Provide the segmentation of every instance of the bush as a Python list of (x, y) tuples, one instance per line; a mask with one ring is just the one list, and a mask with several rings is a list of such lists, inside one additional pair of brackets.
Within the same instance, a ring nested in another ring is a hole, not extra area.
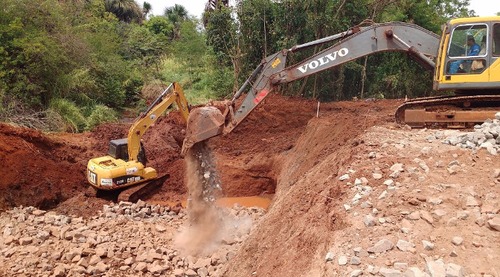
[(92, 110), (91, 114), (88, 118), (86, 128), (88, 130), (90, 130), (96, 126), (103, 123), (117, 121), (118, 117), (116, 112), (112, 109), (106, 106), (102, 105), (96, 105)]
[(49, 109), (60, 115), (62, 119), (66, 122), (66, 126), (65, 131), (74, 132), (78, 132), (82, 131), (86, 127), (87, 123), (84, 116), (80, 110), (76, 105), (76, 104), (68, 100), (60, 98), (56, 98), (51, 101)]

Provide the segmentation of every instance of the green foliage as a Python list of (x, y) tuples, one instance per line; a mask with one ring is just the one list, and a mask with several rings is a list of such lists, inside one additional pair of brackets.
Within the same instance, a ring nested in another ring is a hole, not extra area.
[(165, 37), (165, 38), (173, 36), (174, 26), (174, 24), (165, 17), (163, 16), (152, 16), (144, 25), (149, 31), (156, 35), (159, 35)]
[(68, 100), (60, 98), (54, 98), (50, 103), (50, 110), (58, 114), (66, 123), (66, 131), (77, 132), (84, 130), (86, 126), (86, 120), (81, 111), (76, 105), (76, 104)]
[(139, 74), (139, 73), (135, 71), (134, 70), (135, 74), (130, 76), (123, 84), (123, 87), (125, 91), (125, 102), (128, 103), (134, 103), (140, 100), (140, 92), (144, 84), (143, 80)]
[(132, 22), (136, 22), (138, 23), (142, 22), (143, 16), (143, 11), (134, 0), (104, 0), (106, 11), (112, 13), (120, 20), (128, 23)]
[(158, 61), (158, 57), (162, 55), (163, 51), (167, 48), (168, 42), (163, 33), (156, 34), (150, 31), (147, 27), (135, 25), (123, 25), (121, 31), (124, 41), (121, 45), (121, 56), (128, 60), (133, 60), (137, 62), (145, 68), (152, 66), (156, 66)]
[(223, 7), (208, 13), (205, 16), (206, 23), (207, 44), (211, 46), (219, 63), (227, 66), (231, 66), (231, 57), (234, 56), (235, 48), (237, 43), (236, 36), (237, 27), (234, 19), (232, 18), (230, 9), (226, 7)]
[(88, 116), (85, 128), (86, 130), (90, 130), (100, 124), (108, 122), (114, 122), (118, 120), (118, 116), (116, 112), (112, 109), (103, 105), (97, 105), (92, 108), (90, 115)]
[[(47, 119), (54, 121), (62, 121), (62, 123), (54, 125), (61, 131), (78, 132), (85, 130), (89, 130), (102, 123), (113, 122), (117, 121), (118, 116), (116, 111), (104, 105), (92, 105), (85, 107), (82, 109), (78, 107), (75, 103), (65, 99), (59, 98), (51, 100), (50, 107), (46, 112)], [(53, 129), (54, 127), (49, 128)]]

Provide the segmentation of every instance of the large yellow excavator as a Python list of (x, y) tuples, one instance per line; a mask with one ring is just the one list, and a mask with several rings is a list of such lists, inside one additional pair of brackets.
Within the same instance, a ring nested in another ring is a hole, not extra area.
[(144, 148), (141, 142), (141, 138), (150, 126), (175, 102), (184, 119), (187, 120), (189, 113), (189, 109), (187, 101), (180, 85), (174, 82), (158, 96), (148, 108), (135, 121), (130, 128), (128, 134), (127, 138), (112, 140), (110, 142), (108, 155), (89, 160), (87, 168), (87, 179), (91, 186), (95, 190), (112, 190), (125, 189), (118, 195), (118, 200), (134, 201), (134, 195), (144, 189), (148, 186), (159, 183), (166, 179), (168, 175), (159, 176), (156, 170), (150, 167), (146, 167), (146, 157)]
[[(465, 128), (493, 117), (500, 109), (500, 16), (453, 19), (443, 26), (442, 37), (414, 24), (395, 22), (375, 24), (365, 27), (354, 27), (344, 32), (286, 49), (264, 58), (227, 105), (223, 114), (215, 107), (202, 107), (191, 110), (182, 152), (186, 153), (194, 144), (222, 134), (227, 134), (237, 127), (262, 100), (280, 84), (290, 82), (374, 53), (393, 51), (405, 52), (420, 63), (424, 69), (434, 70), (434, 89), (440, 91), (455, 91), (454, 96), (415, 99), (404, 103), (396, 110), (396, 121), (416, 127), (437, 126), (452, 128)], [(333, 45), (303, 61), (286, 67), (286, 59), (288, 55), (306, 48), (333, 42)], [(247, 95), (238, 107), (237, 100), (245, 91)]]

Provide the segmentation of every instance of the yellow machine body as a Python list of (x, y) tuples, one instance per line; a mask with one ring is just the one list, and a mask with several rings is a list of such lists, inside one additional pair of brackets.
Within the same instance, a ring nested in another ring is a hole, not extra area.
[(127, 138), (114, 140), (110, 141), (110, 150), (108, 155), (89, 160), (87, 167), (87, 179), (90, 185), (98, 190), (113, 190), (132, 186), (158, 178), (158, 174), (156, 170), (150, 167), (145, 166), (146, 160), (144, 151), (141, 142), (141, 138), (150, 126), (175, 102), (184, 119), (187, 120), (189, 113), (188, 104), (183, 91), (179, 84), (173, 82), (148, 108), (133, 124), (129, 130)]

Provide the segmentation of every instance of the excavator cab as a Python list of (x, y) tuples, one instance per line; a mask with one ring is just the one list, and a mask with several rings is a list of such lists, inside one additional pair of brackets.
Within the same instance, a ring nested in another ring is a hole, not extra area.
[(128, 146), (127, 139), (125, 138), (123, 139), (119, 139), (111, 140), (109, 146), (108, 155), (116, 159), (121, 159), (125, 161), (128, 161)]
[[(124, 139), (119, 139), (111, 140), (109, 145), (108, 154), (110, 156), (116, 159), (120, 159), (125, 161), (129, 161), (128, 145), (128, 141), (127, 138), (122, 138)], [(138, 156), (138, 161), (144, 165), (145, 167), (147, 161), (144, 147), (141, 141), (140, 146), (140, 148)]]
[(476, 23), (472, 24), (466, 24), (457, 26), (452, 32), (451, 39), (448, 50), (447, 70), (448, 74), (479, 74), (485, 70), (487, 63), (488, 51), (488, 37), (487, 32), (488, 26), (484, 23)]
[(474, 17), (450, 20), (443, 28), (443, 33), (438, 57), (440, 60), (437, 64), (434, 81), (434, 89), (439, 90), (454, 90), (459, 94), (478, 94), (474, 91), (481, 90), (498, 90), (498, 83), (500, 79), (500, 24), (499, 17), (486, 17), (482, 18)]

